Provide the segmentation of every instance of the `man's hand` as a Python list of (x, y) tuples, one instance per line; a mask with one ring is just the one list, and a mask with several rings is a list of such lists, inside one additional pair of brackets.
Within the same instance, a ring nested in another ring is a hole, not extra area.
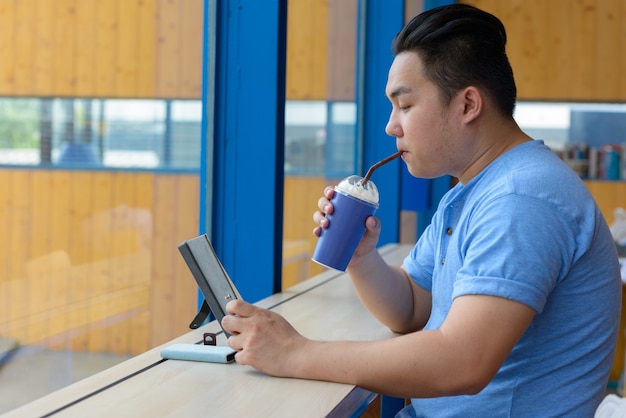
[(232, 335), (228, 340), (228, 345), (237, 351), (235, 358), (239, 364), (248, 365), (274, 376), (289, 377), (294, 377), (298, 355), (306, 344), (308, 340), (300, 335), (283, 317), (274, 312), (258, 307), (238, 299), (229, 302), (226, 308), (229, 314), (222, 319), (222, 327)]

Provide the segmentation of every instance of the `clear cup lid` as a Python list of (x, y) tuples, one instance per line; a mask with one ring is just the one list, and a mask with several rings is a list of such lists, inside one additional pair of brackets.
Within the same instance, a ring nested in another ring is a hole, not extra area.
[(339, 190), (345, 193), (376, 204), (379, 204), (379, 193), (377, 187), (370, 179), (363, 186), (363, 177), (357, 175), (353, 175), (343, 179), (336, 187)]

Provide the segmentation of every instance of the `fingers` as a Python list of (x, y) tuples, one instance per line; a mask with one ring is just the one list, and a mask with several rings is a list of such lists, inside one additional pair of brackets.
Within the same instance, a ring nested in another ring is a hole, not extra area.
[[(322, 228), (327, 228), (329, 223), (328, 219), (326, 218), (324, 213), (319, 211), (316, 211), (313, 215), (313, 220), (319, 227), (314, 228), (314, 234), (318, 236), (321, 231)], [(316, 232), (317, 229), (317, 234)]]
[(221, 325), (229, 334), (236, 335), (242, 332), (242, 319), (252, 316), (258, 308), (240, 299), (236, 299), (229, 302), (226, 306), (226, 310), (229, 315), (224, 316), (221, 322)]
[(313, 229), (313, 234), (319, 237), (323, 228), (327, 228), (329, 223), (328, 219), (326, 217), (327, 214), (332, 214), (334, 209), (334, 208), (330, 201), (334, 194), (334, 188), (331, 186), (327, 186), (324, 190), (323, 195), (318, 201), (318, 206), (319, 210), (313, 213), (313, 219), (314, 223), (318, 226)]
[(248, 317), (253, 315), (258, 308), (251, 304), (240, 299), (234, 299), (229, 302), (226, 306), (227, 312), (232, 315), (236, 315), (240, 317)]
[(366, 219), (365, 225), (366, 227), (366, 231), (357, 248), (354, 254), (353, 258), (363, 256), (375, 250), (379, 239), (381, 228), (381, 224), (380, 219), (374, 216), (371, 216)]
[(367, 230), (378, 234), (380, 230), (380, 223), (378, 218), (374, 216), (369, 216), (366, 220), (366, 221), (365, 225)]

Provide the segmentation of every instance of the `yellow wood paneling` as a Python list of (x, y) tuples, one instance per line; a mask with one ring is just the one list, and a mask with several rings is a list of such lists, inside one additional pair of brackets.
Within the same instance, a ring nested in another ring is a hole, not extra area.
[[(32, 35), (35, 36), (34, 49), (34, 78), (32, 81), (32, 95), (41, 96), (49, 96), (54, 94), (54, 73), (55, 53), (54, 48), (55, 44), (53, 40), (54, 34), (54, 22), (52, 18), (55, 15), (54, 10), (54, 3), (47, 0), (36, 0), (28, 23), (33, 28)], [(16, 51), (17, 55), (22, 51)]]
[(4, 231), (4, 239), (0, 239), (0, 282), (11, 276), (10, 275), (10, 262), (12, 258), (12, 254), (10, 250), (10, 245), (8, 239), (12, 233), (9, 214), (10, 212), (9, 205), (11, 198), (10, 179), (11, 175), (9, 171), (0, 170), (0, 231)]
[(175, 200), (177, 183), (174, 177), (164, 177), (156, 180), (158, 184), (155, 188), (155, 205), (153, 209), (154, 217), (161, 220), (158, 224), (154, 224), (153, 237), (152, 281), (151, 322), (151, 345), (154, 346), (166, 342), (171, 334), (173, 326), (167, 319), (171, 314), (174, 284), (168, 279), (175, 275), (176, 254), (174, 253), (177, 243), (174, 237), (177, 214), (175, 208)]
[(327, 66), (326, 70), (327, 78), (326, 99), (333, 101), (353, 101), (357, 98), (355, 94), (356, 78), (356, 56), (357, 46), (356, 42), (357, 26), (357, 0), (328, 0), (328, 29)]
[(52, 72), (53, 80), (53, 91), (63, 91), (65, 96), (74, 96), (76, 92), (76, 39), (78, 34), (76, 32), (76, 0), (55, 0), (53, 10), (52, 20), (54, 25), (52, 43), (52, 49), (54, 56)]
[(168, 340), (184, 332), (195, 311), (197, 296), (195, 284), (184, 265), (176, 247), (183, 239), (195, 236), (198, 232), (199, 180), (197, 175), (171, 175), (99, 171), (21, 170), (0, 169), (0, 256), (3, 262), (0, 266), (0, 335), (16, 338), (20, 343), (97, 352), (134, 353), (145, 351), (154, 339)]
[(15, 55), (14, 48), (13, 38), (15, 22), (14, 17), (14, 2), (10, 1), (0, 2), (0, 27), (5, 34), (5, 36), (0, 36), (0, 57), (4, 57), (8, 58), (5, 64), (0, 66), (0, 90), (6, 90), (9, 95), (13, 93), (14, 76), (15, 66), (13, 59)]
[(32, 178), (31, 188), (29, 192), (32, 197), (32, 203), (30, 206), (31, 213), (29, 214), (32, 226), (27, 237), (30, 247), (31, 257), (36, 258), (53, 252), (51, 230), (50, 226), (52, 220), (50, 215), (49, 206), (53, 196), (49, 174), (44, 171), (33, 171)]
[(597, 30), (595, 49), (596, 53), (592, 59), (598, 69), (595, 73), (595, 85), (598, 97), (603, 97), (615, 99), (626, 96), (626, 90), (622, 90), (622, 81), (626, 67), (622, 65), (621, 55), (626, 54), (626, 23), (622, 20), (625, 4), (623, 0), (617, 1), (600, 1), (596, 2), (595, 26)]
[[(157, 45), (156, 16), (156, 0), (138, 0), (138, 7), (137, 36), (138, 40), (137, 63), (138, 74), (137, 89), (137, 97), (151, 97), (155, 96), (156, 71), (157, 73), (159, 68), (156, 68)], [(201, 97), (199, 93), (195, 98)], [(196, 19), (201, 15), (203, 14), (199, 14)]]
[(93, 18), (96, 29), (96, 38), (95, 47), (97, 52), (96, 57), (96, 64), (94, 69), (95, 85), (95, 96), (99, 97), (116, 96), (117, 88), (116, 72), (117, 38), (119, 36), (118, 17), (118, 8), (120, 4), (119, 0), (97, 1), (96, 12)]
[(157, 56), (157, 66), (159, 70), (156, 77), (156, 95), (160, 97), (171, 97), (177, 92), (181, 54), (180, 50), (181, 40), (179, 21), (180, 9), (182, 8), (172, 0), (158, 0), (157, 25), (157, 41), (158, 45)]
[(595, 60), (595, 48), (598, 42), (596, 29), (595, 6), (596, 2), (592, 0), (578, 0), (567, 8), (570, 19), (571, 26), (561, 28), (560, 31), (567, 33), (569, 42), (574, 45), (570, 57), (559, 63), (552, 63), (562, 69), (561, 71), (570, 73), (571, 92), (570, 97), (574, 98), (581, 97), (591, 99), (598, 97), (596, 87), (596, 74), (599, 64)]
[(520, 99), (624, 101), (626, 97), (626, 82), (622, 75), (626, 70), (626, 34), (625, 5), (623, 0), (518, 0), (473, 0), (467, 2), (494, 14), (502, 20), (507, 30), (508, 38), (508, 55), (514, 70)]
[(137, 57), (139, 50), (139, 37), (137, 32), (138, 28), (139, 14), (140, 8), (137, 0), (127, 0), (118, 6), (116, 21), (117, 19), (118, 32), (116, 42), (116, 59), (114, 64), (116, 84), (115, 96), (137, 97), (138, 92), (137, 86), (139, 77)]
[[(13, 95), (24, 95), (33, 90), (34, 65), (34, 57), (35, 52), (34, 48), (35, 40), (33, 26), (29, 19), (31, 17), (31, 10), (34, 10), (34, 0), (23, 0), (14, 2), (14, 8), (15, 17), (11, 16), (14, 22), (14, 32), (13, 41), (15, 48), (15, 53), (11, 56), (2, 54), (5, 65), (14, 67), (15, 71), (11, 90)], [(1, 22), (0, 27), (4, 27)]]
[(288, 9), (286, 83), (286, 98), (292, 100), (323, 100), (326, 96), (327, 76), (326, 72), (328, 33), (328, 1), (290, 0)]
[(98, 50), (96, 46), (96, 40), (97, 28), (94, 21), (98, 8), (99, 0), (78, 0), (75, 5), (76, 15), (76, 27), (75, 31), (76, 41), (76, 49), (75, 66), (76, 83), (75, 94), (78, 96), (90, 97), (95, 95), (95, 80), (96, 66)]
[(613, 210), (619, 207), (626, 208), (626, 182), (616, 181), (586, 181), (585, 183), (594, 197), (606, 220), (610, 224), (614, 222)]
[[(317, 208), (317, 202), (322, 194), (325, 186), (337, 184), (340, 180), (326, 179), (319, 177), (313, 177), (287, 176), (285, 180), (284, 215), (283, 225), (284, 231), (283, 235), (286, 243), (290, 241), (308, 241), (309, 245), (309, 254), (312, 255), (317, 239), (312, 233), (315, 226), (312, 219), (312, 214)], [(314, 275), (324, 270), (319, 264), (309, 261), (308, 266), (309, 275)], [(282, 269), (284, 275), (291, 275), (296, 274), (293, 266)], [(292, 277), (286, 277), (285, 282), (293, 283)]]
[[(0, 54), (3, 58), (0, 68), (0, 95), (40, 96), (201, 98), (201, 64), (202, 0), (61, 0), (54, 2), (45, 0), (0, 1)], [(473, 4), (492, 12), (503, 20), (509, 35), (509, 56), (515, 71), (520, 99), (589, 100), (625, 100), (626, 94), (626, 48), (626, 4), (621, 0), (471, 0)], [(346, 83), (342, 76), (355, 63), (345, 64), (344, 46), (334, 38), (352, 25), (336, 26), (334, 17), (337, 9), (349, 7), (335, 0), (318, 1), (290, 0), (288, 9), (287, 98), (300, 100), (351, 97), (354, 83)]]
[(201, 98), (203, 0), (21, 0), (0, 2), (0, 54), (3, 58), (0, 67), (0, 96), (112, 97), (131, 98)]
[[(51, 307), (67, 306), (72, 298), (69, 292), (71, 284), (71, 255), (69, 251), (72, 232), (70, 221), (72, 208), (69, 203), (71, 199), (71, 184), (72, 178), (70, 172), (60, 172), (51, 174), (48, 182), (53, 193), (52, 198), (46, 206), (49, 211), (50, 223), (49, 227), (51, 240), (50, 245), (51, 253), (43, 254), (34, 259), (27, 257), (16, 260), (31, 266), (25, 277), (21, 276), (11, 276), (11, 280), (18, 281), (25, 280), (29, 285), (26, 291), (32, 298), (36, 298), (42, 283), (50, 283), (50, 288), (41, 290), (50, 290)], [(47, 316), (31, 304), (23, 313), (24, 317), (28, 318), (29, 314), (38, 315), (43, 318), (43, 323), (48, 330), (65, 330), (69, 319), (66, 311), (61, 310), (57, 315)], [(37, 335), (31, 332), (27, 337), (26, 342), (37, 341)], [(42, 275), (37, 275), (35, 271), (41, 271)], [(22, 341), (19, 337), (15, 337), (18, 341)], [(42, 322), (40, 320), (28, 322)], [(48, 272), (43, 274), (43, 270)]]
[(197, 295), (198, 291), (197, 285), (184, 261), (176, 248), (183, 240), (192, 238), (198, 235), (199, 215), (198, 208), (200, 204), (198, 183), (184, 181), (184, 178), (178, 178), (175, 198), (175, 232), (172, 237), (174, 241), (173, 260), (174, 271), (173, 276), (177, 279), (173, 281), (173, 297), (169, 309), (174, 310), (183, 319), (172, 324), (171, 332), (175, 335), (182, 335), (188, 331), (188, 325), (197, 313), (197, 297), (190, 297), (190, 295)]
[(196, 18), (203, 15), (203, 0), (191, 0), (183, 3), (178, 24), (180, 28), (181, 36), (181, 41), (179, 48), (181, 57), (180, 76), (179, 75), (180, 84), (179, 88), (181, 94), (191, 98), (200, 97), (202, 92), (202, 65), (203, 57), (202, 53), (203, 41), (203, 20)]

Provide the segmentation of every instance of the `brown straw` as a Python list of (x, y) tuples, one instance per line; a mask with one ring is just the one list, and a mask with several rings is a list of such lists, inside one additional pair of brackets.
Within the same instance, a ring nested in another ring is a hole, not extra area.
[(368, 181), (371, 176), (376, 169), (385, 164), (401, 156), (403, 152), (404, 151), (399, 151), (395, 153), (376, 163), (370, 167), (366, 174), (361, 183), (363, 187)]

